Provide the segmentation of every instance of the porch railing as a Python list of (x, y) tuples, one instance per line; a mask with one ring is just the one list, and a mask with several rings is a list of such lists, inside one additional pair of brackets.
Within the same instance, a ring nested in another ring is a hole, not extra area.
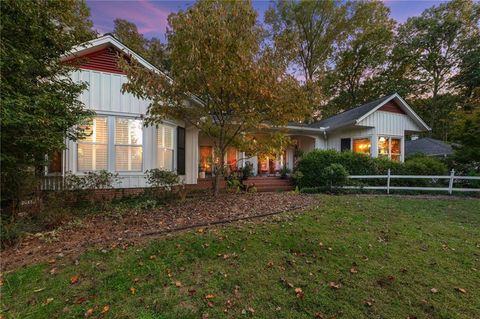
[[(480, 192), (480, 187), (473, 187), (469, 188), (461, 187), (454, 187), (455, 180), (472, 181), (480, 181), (480, 176), (459, 176), (455, 175), (455, 171), (452, 169), (449, 175), (392, 175), (389, 168), (386, 175), (352, 175), (347, 178), (355, 180), (366, 179), (386, 179), (386, 185), (382, 185), (378, 186), (374, 185), (344, 186), (345, 189), (359, 189), (382, 190), (386, 190), (387, 194), (389, 194), (391, 190), (406, 190), (429, 191), (444, 191), (451, 195), (454, 192)], [(431, 180), (435, 182), (438, 180), (448, 180), (448, 187), (412, 186), (392, 186), (391, 181), (395, 179), (399, 179), (403, 180), (408, 179), (424, 179)]]

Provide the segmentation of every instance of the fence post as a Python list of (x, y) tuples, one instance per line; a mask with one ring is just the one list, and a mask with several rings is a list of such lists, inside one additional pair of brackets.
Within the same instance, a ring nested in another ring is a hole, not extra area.
[(390, 192), (390, 176), (391, 174), (390, 167), (387, 171), (387, 194), (391, 193)]
[(453, 169), (452, 168), (450, 175), (449, 183), (449, 187), (448, 191), (451, 196), (453, 188), (454, 176), (455, 170)]

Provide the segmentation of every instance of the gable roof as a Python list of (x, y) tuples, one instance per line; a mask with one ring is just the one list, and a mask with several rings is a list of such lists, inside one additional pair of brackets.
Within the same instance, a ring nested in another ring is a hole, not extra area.
[[(129, 48), (117, 39), (111, 34), (107, 33), (107, 34), (92, 40), (86, 42), (76, 46), (72, 48), (71, 52), (65, 55), (61, 59), (61, 61), (67, 61), (76, 58), (81, 57), (105, 48), (109, 47), (113, 47), (123, 53), (130, 57), (134, 58), (138, 63), (149, 70), (162, 75), (169, 79), (169, 81), (173, 81), (173, 79), (165, 73), (159, 69)], [(199, 98), (194, 95), (190, 93), (186, 93), (189, 99), (200, 104), (204, 104)]]
[(307, 127), (316, 128), (327, 131), (337, 129), (337, 128), (353, 124), (353, 125), (357, 124), (390, 101), (395, 100), (401, 109), (416, 122), (419, 126), (425, 130), (431, 130), (428, 126), (413, 110), (396, 92), (395, 94), (388, 95), (367, 103), (333, 116), (314, 123), (308, 124)]
[(439, 140), (426, 137), (428, 138), (422, 138), (415, 140), (405, 141), (405, 155), (407, 156), (412, 155), (416, 153), (422, 153), (429, 156), (443, 156), (452, 154), (453, 152), (452, 146)]
[(132, 57), (139, 63), (146, 68), (157, 73), (159, 73), (168, 77), (166, 74), (147, 61), (145, 59), (122, 43), (111, 34), (106, 34), (102, 36), (73, 47), (70, 53), (62, 57), (62, 61), (70, 60), (74, 58), (83, 56), (94, 52), (101, 49), (109, 47), (113, 47), (127, 55)]

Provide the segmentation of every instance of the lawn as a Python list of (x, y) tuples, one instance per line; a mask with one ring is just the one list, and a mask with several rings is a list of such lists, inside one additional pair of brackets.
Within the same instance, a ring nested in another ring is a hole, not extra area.
[(141, 246), (103, 250), (95, 249), (81, 255), (77, 262), (32, 265), (3, 275), (1, 312), (5, 318), (76, 318), (80, 317), (133, 318), (404, 318), (480, 318), (480, 201), (475, 199), (426, 199), (409, 197), (333, 196), (320, 196), (320, 207), (301, 213), (286, 213), (260, 221), (241, 222), (228, 226), (198, 229), (165, 237)]

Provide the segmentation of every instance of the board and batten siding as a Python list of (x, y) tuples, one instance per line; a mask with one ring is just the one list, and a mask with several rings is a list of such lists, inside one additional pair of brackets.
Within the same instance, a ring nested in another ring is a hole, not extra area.
[(389, 135), (404, 136), (405, 131), (421, 131), (420, 127), (407, 115), (392, 112), (376, 111), (358, 124), (360, 126), (374, 127), (376, 135), (386, 134)]
[[(121, 91), (122, 85), (128, 81), (126, 75), (85, 69), (80, 69), (71, 74), (72, 80), (76, 82), (85, 82), (88, 86), (80, 95), (79, 100), (85, 104), (86, 108), (94, 111), (100, 116), (106, 116), (108, 120), (108, 127), (110, 139), (113, 135), (115, 118), (122, 117), (139, 119), (146, 114), (150, 101), (137, 98), (129, 93)], [(155, 126), (143, 127), (143, 151), (142, 155), (143, 163), (141, 172), (119, 172), (120, 182), (115, 185), (116, 188), (127, 188), (148, 187), (144, 173), (148, 169), (157, 168), (157, 130)], [(83, 174), (77, 170), (77, 143), (68, 140), (65, 161), (65, 171), (69, 171), (75, 174)], [(186, 130), (187, 155), (191, 155), (198, 146), (198, 136), (194, 131)], [(196, 170), (198, 165), (194, 163), (188, 163), (184, 178), (185, 182), (195, 184), (197, 180)], [(174, 154), (173, 163), (176, 170), (176, 159), (177, 127), (185, 124), (177, 121), (166, 121), (165, 124), (173, 128)], [(108, 147), (108, 171), (115, 172), (115, 162), (114, 147)]]
[(80, 94), (80, 101), (84, 103), (87, 108), (100, 112), (129, 113), (127, 114), (138, 115), (145, 114), (149, 105), (149, 101), (136, 98), (131, 94), (126, 92), (122, 94), (122, 85), (128, 81), (125, 75), (103, 72), (92, 70), (79, 70), (72, 73), (72, 79), (76, 82), (86, 82), (89, 87)]

